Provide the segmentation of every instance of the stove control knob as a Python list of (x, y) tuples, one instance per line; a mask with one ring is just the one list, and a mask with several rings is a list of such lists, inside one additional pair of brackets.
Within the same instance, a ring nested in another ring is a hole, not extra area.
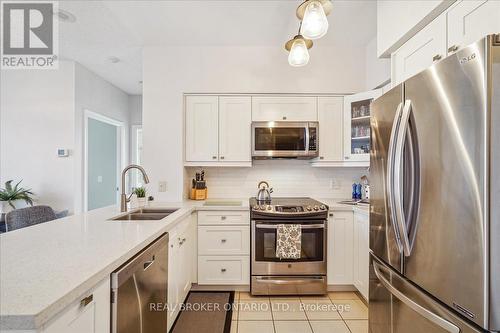
[(259, 206), (258, 205), (254, 205), (253, 208), (253, 210), (259, 210)]
[(325, 205), (321, 205), (320, 208), (320, 210), (325, 210), (326, 208), (326, 206)]
[(260, 205), (259, 209), (260, 207), (260, 210), (265, 210), (265, 206), (264, 205)]
[(317, 205), (315, 205), (314, 208), (315, 211), (318, 211), (319, 210), (319, 206)]
[(267, 210), (271, 211), (272, 210), (272, 206), (268, 205), (267, 208)]
[(311, 206), (307, 206), (306, 209), (307, 211), (311, 211), (312, 210)]

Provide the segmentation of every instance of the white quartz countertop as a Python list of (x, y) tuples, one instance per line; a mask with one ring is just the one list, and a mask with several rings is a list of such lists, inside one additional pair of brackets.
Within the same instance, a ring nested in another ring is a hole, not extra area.
[(59, 312), (72, 303), (147, 245), (196, 210), (248, 210), (248, 199), (244, 199), (241, 206), (203, 206), (203, 202), (187, 201), (176, 203), (154, 203), (151, 207), (172, 208), (180, 208), (176, 212), (159, 221), (111, 221), (107, 219), (121, 214), (118, 207), (112, 206), (77, 215), (6, 233), (0, 235), (0, 330), (19, 329), (37, 329)]
[[(18, 230), (0, 235), (0, 330), (25, 330), (42, 328), (46, 322), (80, 297), (146, 246), (196, 210), (248, 210), (248, 199), (237, 199), (243, 203), (239, 206), (228, 205), (220, 206), (215, 205), (203, 206), (204, 202), (186, 201), (174, 203), (154, 203), (150, 207), (167, 208), (180, 208), (176, 212), (159, 221), (108, 221), (113, 217), (121, 214), (118, 207), (112, 206)], [(338, 204), (339, 200), (327, 199), (319, 199), (333, 210), (348, 210), (368, 213), (368, 208)]]

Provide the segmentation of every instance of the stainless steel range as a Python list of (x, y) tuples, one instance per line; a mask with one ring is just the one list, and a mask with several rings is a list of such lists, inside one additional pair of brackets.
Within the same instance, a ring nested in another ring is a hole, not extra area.
[[(326, 278), (327, 268), (327, 226), (328, 206), (318, 201), (308, 198), (275, 198), (266, 202), (260, 202), (251, 197), (250, 201), (251, 213), (251, 294), (256, 295), (291, 295), (324, 294), (327, 290), (327, 282)], [(301, 242), (300, 259), (281, 259), (276, 254), (277, 229), (279, 224), (298, 224), (301, 228)]]

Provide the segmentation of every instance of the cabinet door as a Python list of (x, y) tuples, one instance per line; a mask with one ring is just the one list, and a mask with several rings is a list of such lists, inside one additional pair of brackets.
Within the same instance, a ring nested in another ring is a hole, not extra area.
[(318, 97), (318, 104), (319, 136), (319, 160), (327, 162), (334, 161), (343, 161), (343, 97)]
[(369, 220), (367, 215), (358, 213), (354, 213), (354, 271), (353, 269), (354, 276), (354, 285), (364, 297), (366, 299), (368, 299), (369, 269)]
[(270, 96), (257, 96), (252, 98), (252, 121), (317, 121), (317, 97), (285, 96), (286, 97)]
[(382, 94), (381, 89), (378, 89), (362, 93), (345, 96), (344, 101), (344, 160), (347, 162), (362, 162), (369, 167), (370, 133), (371, 102)]
[(327, 249), (328, 247), (327, 274), (328, 284), (332, 284), (349, 285), (353, 284), (353, 212), (332, 212), (329, 214), (328, 227), (328, 232)]
[(185, 125), (186, 129), (185, 144), (186, 149), (185, 153), (186, 161), (191, 162), (197, 162), (218, 161), (218, 96), (186, 96), (186, 114)]
[(435, 19), (399, 48), (392, 56), (392, 78), (393, 86), (416, 74), (432, 65), (433, 62), (446, 56), (447, 52), (446, 28), (446, 15), (441, 15)]
[(486, 35), (500, 32), (500, 1), (494, 0), (487, 0), (473, 1), (470, 0), (466, 1), (460, 1), (450, 8), (447, 14), (448, 22), (448, 51), (451, 53), (486, 36)]
[(179, 255), (178, 234), (175, 228), (169, 231), (169, 242), (168, 265), (168, 305), (169, 303), (167, 326), (169, 331), (176, 318), (179, 311), (180, 302), (178, 304), (178, 299), (180, 279), (179, 276), (178, 269), (181, 265)]
[[(55, 318), (43, 329), (42, 333), (101, 333), (110, 331), (110, 315), (111, 311), (110, 306), (110, 279), (106, 278), (90, 291), (82, 296), (82, 300), (71, 305)], [(87, 300), (83, 303), (83, 299)]]
[(219, 161), (244, 162), (251, 162), (251, 97), (241, 96), (230, 97), (228, 96), (221, 96), (219, 99)]

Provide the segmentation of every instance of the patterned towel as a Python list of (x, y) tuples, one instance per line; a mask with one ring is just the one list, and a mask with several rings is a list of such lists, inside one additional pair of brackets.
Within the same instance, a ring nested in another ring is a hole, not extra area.
[(301, 255), (301, 225), (297, 224), (279, 224), (277, 227), (276, 255), (277, 258), (284, 259), (300, 259)]

